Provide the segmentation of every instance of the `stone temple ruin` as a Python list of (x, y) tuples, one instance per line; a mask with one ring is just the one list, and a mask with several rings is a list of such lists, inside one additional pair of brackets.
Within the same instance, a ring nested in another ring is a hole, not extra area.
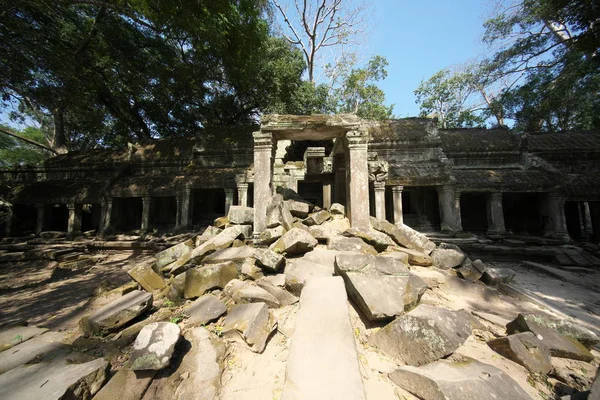
[(600, 132), (517, 135), (507, 129), (438, 129), (435, 119), (410, 118), (380, 122), (362, 120), (354, 115), (308, 116), (268, 115), (259, 127), (207, 129), (195, 138), (176, 138), (129, 146), (121, 151), (101, 149), (52, 157), (41, 166), (1, 172), (0, 191), (11, 203), (0, 250), (0, 398), (128, 400), (189, 399), (378, 400), (583, 399), (600, 399), (600, 245)]
[(367, 227), (369, 215), (395, 223), (403, 223), (420, 231), (471, 232), (499, 235), (507, 233), (583, 241), (597, 239), (600, 234), (600, 134), (593, 132), (516, 135), (506, 129), (438, 129), (433, 119), (410, 118), (381, 122), (366, 122), (353, 115), (317, 116), (293, 116), (271, 115), (264, 118), (260, 127), (207, 130), (195, 139), (183, 138), (161, 140), (150, 144), (131, 145), (122, 151), (100, 150), (71, 153), (51, 158), (40, 167), (6, 171), (0, 174), (7, 197), (14, 204), (11, 222), (0, 228), (4, 236), (18, 236), (45, 231), (64, 231), (74, 235), (84, 232), (168, 231), (198, 228), (226, 213), (231, 205), (255, 206), (255, 233), (263, 231), (266, 200), (276, 188), (288, 188), (320, 207), (327, 208), (333, 203), (345, 204), (353, 227)]

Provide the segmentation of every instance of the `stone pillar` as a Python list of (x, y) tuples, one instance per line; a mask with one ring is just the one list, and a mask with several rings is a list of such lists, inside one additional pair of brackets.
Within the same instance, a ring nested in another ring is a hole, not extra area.
[(232, 205), (233, 205), (234, 199), (234, 189), (228, 188), (224, 188), (225, 194), (225, 215), (228, 215), (229, 210)]
[(367, 158), (368, 140), (368, 132), (360, 130), (347, 132), (346, 136), (348, 144), (347, 181), (348, 190), (346, 211), (352, 227), (370, 229), (369, 202), (369, 183)]
[(181, 213), (182, 199), (180, 195), (177, 195), (176, 198), (176, 219), (175, 224), (176, 228), (180, 228), (181, 226)]
[(69, 235), (75, 235), (81, 232), (81, 204), (70, 203), (67, 205), (68, 209), (68, 225), (67, 230)]
[(245, 207), (249, 206), (248, 205), (248, 183), (239, 183), (237, 184), (238, 196), (238, 205)]
[[(457, 211), (455, 195), (455, 187), (452, 185), (445, 185), (438, 188), (438, 198), (440, 207), (441, 219), (441, 230), (443, 231), (454, 232), (460, 230), (459, 224), (460, 214), (457, 218)], [(460, 210), (460, 202), (459, 200), (458, 210)]]
[(587, 201), (583, 203), (583, 208), (585, 227), (585, 231), (587, 240), (590, 240), (594, 237), (592, 218), (590, 209), (589, 204)]
[(386, 220), (385, 199), (385, 182), (374, 182), (374, 190), (375, 212), (375, 217), (379, 220)]
[(497, 235), (506, 233), (503, 210), (502, 199), (502, 192), (493, 192), (488, 195), (487, 208), (488, 230), (488, 234)]
[(191, 188), (186, 188), (182, 196), (181, 202), (181, 206), (180, 225), (184, 229), (189, 227), (190, 223), (190, 214), (191, 192)]
[(345, 168), (340, 167), (336, 169), (335, 176), (335, 202), (341, 204), (346, 204), (346, 182), (345, 178), (346, 176), (346, 172)]
[(565, 198), (557, 193), (549, 193), (547, 197), (547, 207), (549, 214), (549, 223), (546, 229), (545, 236), (558, 238), (568, 242), (570, 239), (567, 229), (564, 208)]
[(7, 214), (6, 218), (7, 218), (6, 222), (5, 231), (5, 237), (10, 237), (11, 233), (11, 228), (13, 220), (13, 211), (12, 207), (8, 207), (7, 210)]
[(45, 204), (37, 204), (36, 207), (37, 210), (36, 227), (35, 231), (36, 235), (40, 235), (43, 229), (44, 222), (45, 216)]
[(254, 233), (255, 239), (258, 239), (259, 234), (265, 230), (266, 226), (266, 208), (268, 200), (271, 195), (271, 182), (272, 178), (271, 173), (272, 145), (272, 133), (264, 133), (259, 131), (253, 133), (254, 145)]
[(332, 187), (331, 182), (323, 182), (322, 190), (323, 194), (323, 201), (322, 201), (324, 210), (325, 209), (329, 209), (331, 207), (332, 201), (332, 191)]
[(456, 231), (459, 232), (463, 230), (462, 226), (461, 211), (461, 205), (460, 201), (462, 192), (455, 190), (454, 197), (454, 207), (455, 225)]
[(110, 229), (111, 222), (112, 218), (112, 211), (113, 205), (112, 198), (109, 198), (106, 202), (106, 206), (103, 210), (103, 217), (101, 220), (101, 231), (103, 232), (109, 229)]
[(140, 230), (143, 232), (147, 232), (149, 229), (150, 208), (151, 202), (151, 197), (146, 196), (142, 198), (143, 209), (142, 207), (142, 217)]
[(393, 201), (394, 219), (394, 223), (402, 225), (403, 223), (403, 215), (402, 200), (403, 186), (393, 186), (392, 189)]

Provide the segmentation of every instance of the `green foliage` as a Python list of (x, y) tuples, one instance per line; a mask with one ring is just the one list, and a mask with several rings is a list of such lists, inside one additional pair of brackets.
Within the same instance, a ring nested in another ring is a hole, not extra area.
[[(40, 163), (50, 155), (41, 149), (0, 132), (0, 168), (28, 165), (35, 165)], [(28, 127), (22, 131), (17, 133), (24, 137), (41, 143), (45, 143), (45, 137), (40, 129), (32, 127)]]

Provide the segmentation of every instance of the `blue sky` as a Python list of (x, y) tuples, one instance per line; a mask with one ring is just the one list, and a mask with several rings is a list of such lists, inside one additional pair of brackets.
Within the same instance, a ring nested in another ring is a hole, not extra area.
[(387, 79), (379, 85), (385, 91), (387, 104), (395, 104), (394, 113), (397, 117), (416, 116), (418, 111), (413, 92), (422, 80), (429, 78), (432, 74), (445, 67), (466, 62), (482, 53), (484, 48), (480, 41), (484, 31), (483, 24), (489, 11), (489, 2), (484, 0), (377, 0), (372, 2), (374, 24), (369, 40), (365, 47), (367, 57), (378, 54), (386, 57), (389, 63)]

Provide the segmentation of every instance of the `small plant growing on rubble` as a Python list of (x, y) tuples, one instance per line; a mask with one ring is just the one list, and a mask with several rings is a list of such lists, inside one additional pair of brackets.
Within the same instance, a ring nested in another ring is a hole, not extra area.
[(15, 336), (12, 341), (15, 342), (21, 343), (23, 340), (23, 336), (19, 334)]
[(176, 324), (177, 324), (182, 321), (183, 321), (183, 316), (179, 315), (181, 316), (174, 317), (170, 319), (170, 322)]

